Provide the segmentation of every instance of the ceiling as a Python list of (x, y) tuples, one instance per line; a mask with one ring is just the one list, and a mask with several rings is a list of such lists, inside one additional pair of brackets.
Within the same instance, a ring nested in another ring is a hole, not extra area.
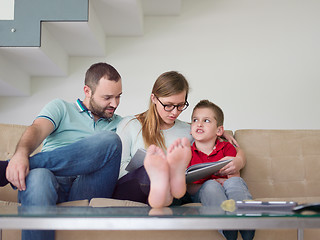
[(30, 93), (30, 78), (37, 76), (42, 76), (53, 77), (66, 76), (68, 72), (68, 61), (69, 57), (102, 57), (106, 55), (106, 37), (114, 37), (143, 36), (144, 32), (144, 16), (158, 16), (179, 15), (181, 8), (181, 0), (89, 0), (89, 17), (88, 21), (83, 22), (65, 22), (61, 21), (57, 22), (42, 22), (39, 32), (41, 28), (41, 38), (39, 47), (4, 47), (0, 46), (0, 96), (28, 96)]

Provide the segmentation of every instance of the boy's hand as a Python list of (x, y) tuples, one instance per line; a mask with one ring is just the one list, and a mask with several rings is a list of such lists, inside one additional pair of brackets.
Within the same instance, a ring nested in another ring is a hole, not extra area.
[(220, 170), (218, 174), (215, 175), (219, 175), (221, 176), (230, 175), (239, 175), (240, 177), (240, 170), (242, 167), (242, 162), (239, 158), (235, 157), (227, 156), (223, 158), (219, 161), (226, 160), (231, 158), (234, 160), (232, 161), (222, 168)]

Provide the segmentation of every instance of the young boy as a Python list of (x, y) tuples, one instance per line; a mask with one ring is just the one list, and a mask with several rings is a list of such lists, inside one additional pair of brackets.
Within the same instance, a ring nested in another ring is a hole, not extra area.
[[(194, 142), (191, 147), (192, 153), (192, 158), (189, 164), (189, 166), (200, 163), (209, 162), (215, 162), (224, 159), (232, 158), (236, 156), (236, 149), (231, 143), (223, 141), (218, 137), (222, 136), (224, 129), (223, 125), (224, 117), (223, 111), (215, 104), (207, 100), (202, 100), (193, 108), (191, 127), (191, 133), (194, 139)], [(200, 202), (204, 206), (219, 207), (223, 201), (230, 199), (237, 201), (242, 200), (252, 199), (245, 182), (240, 176), (240, 172), (237, 172), (232, 175), (223, 176), (218, 173), (204, 179), (201, 179), (187, 186), (187, 190), (194, 202)], [(234, 230), (226, 231), (224, 229), (223, 234), (227, 239), (237, 239), (238, 231)], [(253, 239), (254, 235), (254, 230), (239, 231), (240, 232), (244, 240)]]
[[(219, 107), (207, 100), (201, 100), (195, 107), (192, 114), (191, 133), (194, 139), (190, 152), (190, 142), (186, 139), (177, 139), (168, 149), (166, 154), (159, 148), (153, 145), (148, 148), (144, 164), (146, 170), (150, 179), (149, 205), (155, 208), (159, 208), (170, 205), (173, 199), (182, 197), (185, 191), (185, 171), (188, 165), (211, 161), (217, 161), (232, 158), (236, 156), (236, 149), (232, 144), (220, 140), (218, 136), (222, 136), (224, 130), (223, 125), (223, 112)], [(229, 199), (242, 200), (252, 199), (245, 182), (240, 176), (240, 172), (236, 172), (231, 175), (225, 176), (213, 175), (208, 178), (197, 181), (187, 186), (187, 190), (191, 197), (193, 202), (200, 202), (203, 206), (207, 206), (220, 208), (222, 202)], [(251, 240), (254, 236), (254, 230), (240, 230), (243, 240)], [(233, 239), (237, 239), (238, 231), (233, 229), (232, 231), (223, 231), (223, 235), (229, 240)], [(232, 164), (227, 164), (220, 172), (226, 171)]]

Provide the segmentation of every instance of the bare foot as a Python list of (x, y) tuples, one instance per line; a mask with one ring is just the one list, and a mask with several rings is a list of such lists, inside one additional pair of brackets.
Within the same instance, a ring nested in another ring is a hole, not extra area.
[(183, 197), (186, 192), (186, 185), (185, 172), (188, 165), (191, 159), (191, 146), (190, 141), (186, 138), (181, 139), (177, 139), (168, 149), (167, 154), (167, 160), (169, 165), (170, 171), (170, 181), (171, 193), (173, 197), (178, 198)]
[(147, 172), (150, 179), (150, 190), (148, 200), (151, 207), (155, 208), (159, 208), (168, 206), (172, 203), (173, 198), (170, 192), (169, 171), (169, 167), (164, 152), (159, 148), (154, 145), (152, 145), (148, 148), (144, 162), (144, 166)]

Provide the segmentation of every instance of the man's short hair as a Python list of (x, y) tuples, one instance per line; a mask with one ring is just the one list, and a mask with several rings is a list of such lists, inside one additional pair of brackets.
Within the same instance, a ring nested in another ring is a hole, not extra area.
[(114, 67), (109, 64), (103, 62), (99, 62), (92, 65), (90, 67), (87, 71), (85, 77), (85, 85), (89, 86), (93, 94), (98, 84), (100, 79), (104, 77), (108, 79), (109, 80), (118, 82), (121, 78), (120, 74), (118, 72)]

